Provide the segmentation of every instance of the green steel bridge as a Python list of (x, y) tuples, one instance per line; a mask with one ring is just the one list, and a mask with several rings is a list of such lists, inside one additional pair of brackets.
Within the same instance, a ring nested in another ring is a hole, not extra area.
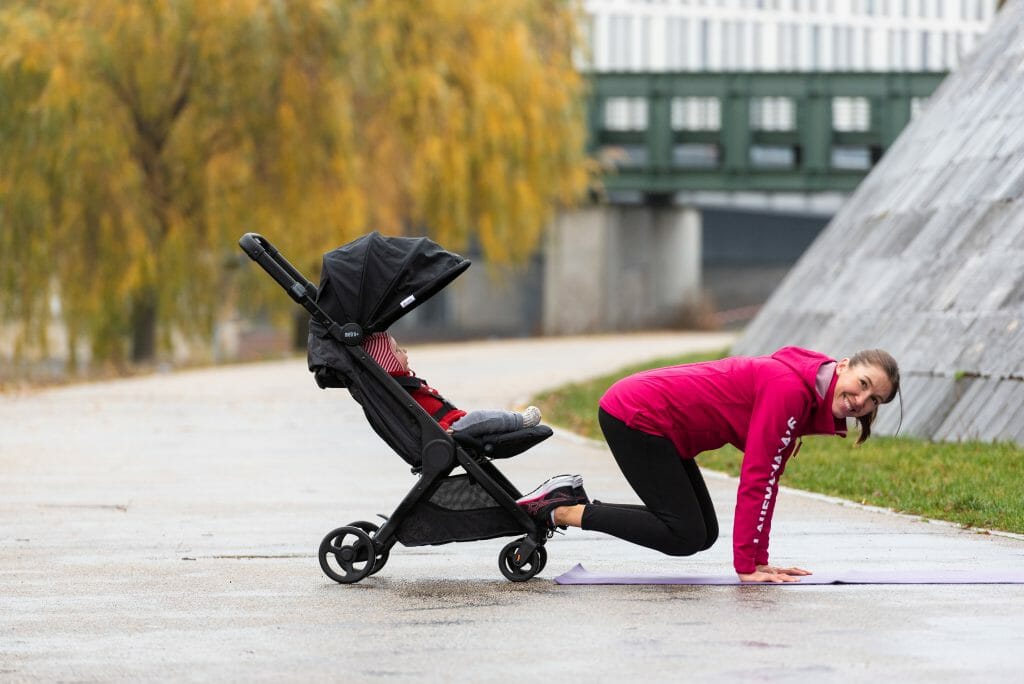
[(822, 72), (759, 73), (755, 72), (633, 72), (590, 74), (591, 92), (588, 111), (590, 150), (608, 171), (603, 178), (606, 191), (639, 193), (651, 200), (683, 191), (824, 192), (851, 192), (947, 75), (943, 72), (908, 73)]

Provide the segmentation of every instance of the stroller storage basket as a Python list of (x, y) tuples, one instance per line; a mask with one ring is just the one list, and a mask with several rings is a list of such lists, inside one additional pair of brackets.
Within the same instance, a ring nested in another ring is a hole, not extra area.
[(454, 541), (471, 541), (520, 534), (523, 527), (479, 484), (465, 474), (443, 478), (430, 498), (420, 502), (398, 527), (396, 537), (404, 546), (416, 546), (442, 544)]

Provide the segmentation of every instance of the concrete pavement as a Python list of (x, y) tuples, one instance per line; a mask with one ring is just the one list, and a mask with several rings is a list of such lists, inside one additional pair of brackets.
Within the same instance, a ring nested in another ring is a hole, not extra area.
[[(713, 549), (688, 559), (669, 558), (598, 534), (573, 530), (550, 541), (547, 569), (529, 583), (509, 584), (497, 570), (497, 554), (508, 539), (415, 548), (395, 547), (384, 570), (356, 585), (339, 586), (322, 576), (315, 557), (319, 541), (332, 527), (390, 512), (414, 482), (405, 463), (379, 440), (345, 390), (320, 391), (300, 359), (164, 375), (0, 396), (0, 681), (303, 681), (315, 677), (332, 681), (546, 681), (581, 680), (846, 682), (851, 681), (1020, 681), (1024, 586), (562, 587), (549, 581), (578, 562), (595, 571), (722, 574), (732, 569), (729, 537), (735, 482), (725, 476), (708, 476), (724, 535)], [(1024, 560), (1024, 542), (853, 506), (787, 490), (780, 496), (773, 531), (773, 560), (816, 569), (1017, 569)], [(655, 334), (418, 346), (409, 349), (413, 367), (461, 407), (513, 406), (538, 389), (612, 370), (637, 360), (729, 344), (728, 335)], [(499, 468), (523, 489), (559, 472), (581, 472), (592, 497), (635, 501), (604, 446), (562, 432)], [(805, 445), (800, 460), (814, 457)]]

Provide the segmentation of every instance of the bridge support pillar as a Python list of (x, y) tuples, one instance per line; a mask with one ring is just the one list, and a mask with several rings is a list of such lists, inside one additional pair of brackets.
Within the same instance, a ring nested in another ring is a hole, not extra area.
[(576, 334), (692, 325), (697, 322), (701, 283), (701, 212), (693, 207), (605, 205), (588, 207), (562, 212), (550, 226), (544, 251), (544, 299), (542, 329), (545, 334)]

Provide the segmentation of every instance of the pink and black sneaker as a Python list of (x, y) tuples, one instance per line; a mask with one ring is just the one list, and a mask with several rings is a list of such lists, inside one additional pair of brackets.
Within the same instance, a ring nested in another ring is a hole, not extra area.
[(567, 506), (590, 503), (582, 486), (582, 478), (578, 475), (559, 475), (549, 479), (529, 493), (517, 500), (517, 505), (521, 508), (539, 524), (546, 528), (551, 529), (555, 527), (552, 518), (552, 511), (559, 506)]

